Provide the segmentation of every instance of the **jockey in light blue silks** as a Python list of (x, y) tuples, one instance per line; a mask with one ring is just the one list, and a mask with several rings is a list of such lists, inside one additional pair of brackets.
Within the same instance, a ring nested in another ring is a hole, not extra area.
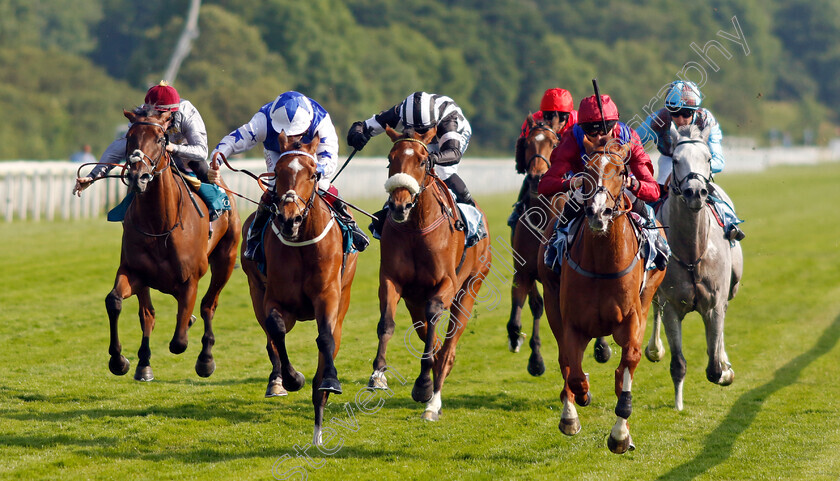
[[(649, 116), (637, 130), (643, 144), (649, 141), (654, 141), (661, 155), (658, 162), (658, 174), (657, 181), (661, 186), (665, 185), (672, 170), (672, 158), (674, 147), (671, 142), (670, 133), (673, 125), (677, 127), (694, 124), (701, 130), (709, 129), (708, 146), (711, 153), (711, 173), (717, 173), (723, 170), (725, 163), (721, 143), (723, 136), (719, 125), (710, 111), (700, 107), (703, 97), (696, 84), (689, 81), (678, 80), (671, 83), (665, 98), (665, 107)], [(724, 224), (725, 236), (730, 240), (741, 240), (746, 236), (737, 225), (743, 221), (737, 217), (731, 201), (722, 189), (710, 181), (711, 192), (709, 197), (718, 216)]]
[[(301, 143), (308, 144), (317, 136), (320, 140), (315, 154), (317, 172), (321, 174), (317, 189), (329, 193), (322, 198), (338, 213), (339, 219), (352, 231), (353, 245), (359, 251), (363, 251), (369, 243), (369, 239), (357, 226), (347, 210), (346, 204), (339, 198), (337, 189), (331, 184), (329, 178), (336, 170), (339, 144), (336, 131), (329, 114), (320, 104), (298, 92), (288, 91), (262, 106), (253, 116), (250, 121), (234, 130), (222, 139), (211, 154), (213, 160), (218, 152), (228, 159), (233, 155), (247, 151), (259, 143), (263, 143), (267, 172), (273, 172), (281, 154), (278, 136), (282, 131), (289, 137), (300, 136)], [(261, 241), (262, 232), (270, 216), (269, 205), (273, 203), (273, 180), (268, 182), (271, 186), (262, 197), (247, 235), (245, 251), (242, 256), (253, 261)], [(214, 181), (218, 176), (212, 169), (209, 177)]]

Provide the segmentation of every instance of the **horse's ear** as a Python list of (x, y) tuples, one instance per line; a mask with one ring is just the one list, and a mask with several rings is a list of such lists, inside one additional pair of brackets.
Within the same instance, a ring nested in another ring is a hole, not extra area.
[(532, 129), (536, 124), (536, 122), (531, 112), (529, 112), (529, 113), (526, 120), (529, 129)]
[(165, 123), (171, 120), (172, 120), (172, 112), (170, 111), (163, 111), (158, 117), (161, 123)]
[(280, 132), (278, 135), (278, 142), (282, 149), (283, 148), (284, 148), (288, 141), (288, 138), (285, 132)]
[(402, 135), (395, 130), (389, 126), (385, 125), (385, 131), (389, 138), (393, 141), (395, 141), (402, 136)]
[(707, 144), (711, 132), (711, 128), (710, 126), (706, 126), (703, 130), (699, 132), (699, 138), (704, 142), (702, 143)]
[(587, 154), (591, 152), (597, 148), (597, 146), (591, 141), (587, 135), (582, 135), (584, 149)]
[(669, 135), (671, 142), (672, 145), (676, 144), (680, 138), (680, 133), (678, 130), (676, 125), (672, 122), (670, 125), (669, 132), (668, 136)]
[(124, 109), (123, 111), (124, 115), (129, 121), (133, 123), (136, 122), (137, 115), (132, 111), (129, 111)]
[(433, 140), (436, 135), (436, 127), (431, 127), (426, 133), (421, 136), (420, 140), (424, 142), (425, 144), (429, 144)]
[(309, 153), (314, 153), (317, 149), (320, 143), (320, 140), (319, 136), (315, 135), (311, 141), (307, 144), (305, 144)]

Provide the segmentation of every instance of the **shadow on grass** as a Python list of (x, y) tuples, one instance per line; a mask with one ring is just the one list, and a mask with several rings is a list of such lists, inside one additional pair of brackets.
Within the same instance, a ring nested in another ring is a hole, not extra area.
[(745, 431), (752, 423), (761, 409), (764, 401), (776, 392), (795, 383), (803, 370), (813, 362), (833, 349), (840, 338), (840, 316), (838, 316), (830, 326), (825, 330), (812, 348), (796, 357), (776, 371), (773, 379), (767, 383), (743, 394), (735, 403), (724, 420), (719, 425), (704, 441), (705, 448), (693, 459), (675, 467), (656, 479), (663, 480), (687, 480), (695, 478), (727, 460), (731, 455), (733, 446), (739, 435)]

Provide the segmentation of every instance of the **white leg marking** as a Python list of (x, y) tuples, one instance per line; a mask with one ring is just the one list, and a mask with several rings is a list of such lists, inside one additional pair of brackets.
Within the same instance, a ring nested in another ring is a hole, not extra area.
[(441, 392), (437, 391), (438, 392), (434, 392), (432, 397), (426, 405), (425, 411), (439, 413), (442, 407)]
[(564, 399), (564, 404), (563, 411), (561, 415), (561, 419), (574, 419), (579, 418), (574, 404), (569, 398)]
[(313, 445), (316, 446), (321, 446), (322, 444), (321, 427), (319, 426), (315, 426), (314, 430), (313, 439)]
[(676, 410), (681, 411), (683, 410), (683, 387), (684, 381), (679, 381), (675, 386), (675, 406)]
[(618, 441), (622, 441), (629, 436), (629, 431), (626, 419), (617, 416), (617, 420), (613, 427), (611, 431), (611, 436), (614, 440)]
[(623, 386), (622, 391), (625, 392), (630, 392), (631, 390), (632, 378), (628, 367), (625, 367), (625, 369), (623, 375)]

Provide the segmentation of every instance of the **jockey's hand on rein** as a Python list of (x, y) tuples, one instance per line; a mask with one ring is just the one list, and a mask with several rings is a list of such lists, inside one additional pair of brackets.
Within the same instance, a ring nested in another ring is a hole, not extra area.
[(358, 151), (362, 150), (371, 137), (366, 128), (364, 122), (358, 121), (353, 123), (347, 134), (347, 144)]
[(635, 195), (639, 190), (641, 186), (639, 180), (634, 177), (628, 177), (626, 180), (626, 185), (629, 190)]
[(87, 188), (93, 183), (93, 178), (88, 176), (86, 177), (80, 177), (76, 179), (76, 183), (73, 190), (73, 194), (81, 198), (81, 192)]

